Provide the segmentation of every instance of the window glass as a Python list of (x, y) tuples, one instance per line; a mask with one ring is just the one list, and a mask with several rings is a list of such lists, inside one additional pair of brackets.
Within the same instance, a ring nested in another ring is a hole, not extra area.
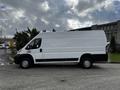
[(33, 40), (26, 48), (27, 49), (36, 49), (40, 47), (41, 45), (41, 38), (37, 38)]

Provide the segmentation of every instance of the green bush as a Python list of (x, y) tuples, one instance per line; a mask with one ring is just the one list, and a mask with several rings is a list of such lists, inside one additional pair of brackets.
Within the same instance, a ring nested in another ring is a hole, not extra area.
[(29, 27), (27, 31), (17, 32), (15, 33), (17, 34), (15, 34), (13, 39), (15, 39), (16, 45), (16, 49), (19, 50), (24, 47), (27, 43), (39, 33), (36, 28), (34, 28), (31, 30), (30, 31)]

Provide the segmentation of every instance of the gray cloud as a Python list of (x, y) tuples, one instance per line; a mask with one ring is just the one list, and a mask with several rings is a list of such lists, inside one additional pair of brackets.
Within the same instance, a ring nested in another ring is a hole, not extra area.
[(89, 8), (93, 7), (97, 4), (100, 4), (104, 1), (106, 0), (79, 0), (79, 2), (77, 6), (76, 5), (77, 10), (82, 11), (83, 11)]
[[(40, 30), (44, 30), (44, 29), (48, 30), (52, 30), (54, 27), (57, 31), (61, 31), (68, 30), (74, 28), (78, 28), (91, 25), (94, 24), (107, 22), (117, 20), (115, 19), (119, 19), (119, 11), (118, 7), (120, 4), (118, 0), (76, 0), (0, 0), (0, 23), (1, 29), (6, 29), (8, 35), (14, 35), (16, 28), (20, 31), (27, 29), (27, 27), (35, 27)], [(117, 4), (115, 3), (116, 1), (117, 3)]]

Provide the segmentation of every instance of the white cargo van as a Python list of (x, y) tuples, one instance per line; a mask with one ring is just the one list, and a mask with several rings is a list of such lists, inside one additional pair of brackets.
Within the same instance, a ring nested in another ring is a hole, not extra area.
[(39, 34), (35, 37), (27, 44), (20, 50), (18, 52), (14, 59), (15, 59), (15, 63), (20, 65), (22, 69), (23, 68), (28, 68), (32, 66), (34, 64), (40, 64), (47, 63), (47, 64), (54, 63), (58, 63), (56, 64), (63, 63), (75, 63), (83, 67), (84, 68), (91, 68), (94, 62), (96, 62), (107, 61), (107, 57), (106, 48), (107, 42), (106, 37), (104, 31), (100, 30), (91, 30), (89, 31), (79, 31), (61, 32), (47, 32), (41, 33)]

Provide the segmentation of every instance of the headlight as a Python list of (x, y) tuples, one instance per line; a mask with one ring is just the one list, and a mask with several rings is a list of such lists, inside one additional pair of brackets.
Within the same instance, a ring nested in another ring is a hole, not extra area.
[(19, 49), (21, 50), (17, 51), (17, 54), (21, 54), (19, 53), (23, 50)]

